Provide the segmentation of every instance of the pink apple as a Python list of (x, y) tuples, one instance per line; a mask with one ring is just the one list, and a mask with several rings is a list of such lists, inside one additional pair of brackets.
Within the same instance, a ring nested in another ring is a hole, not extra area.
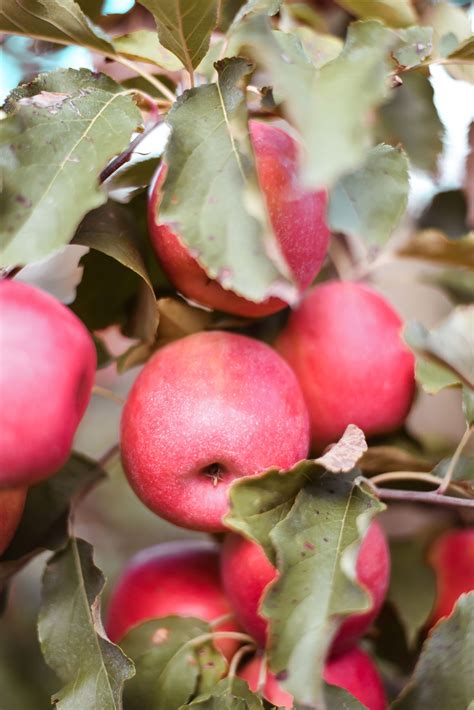
[[(284, 256), (302, 291), (309, 286), (320, 269), (328, 247), (329, 233), (325, 220), (327, 197), (325, 191), (313, 192), (304, 192), (298, 182), (298, 146), (286, 132), (272, 125), (255, 121), (250, 121), (250, 134), (255, 155), (258, 177), (267, 205), (272, 226)], [(210, 279), (180, 240), (179, 236), (168, 227), (160, 224), (157, 214), (160, 198), (160, 190), (166, 176), (167, 167), (163, 166), (159, 170), (152, 186), (149, 203), (149, 229), (153, 246), (164, 269), (177, 289), (187, 297), (209, 307), (247, 317), (261, 317), (282, 309), (287, 304), (276, 298), (270, 298), (262, 303), (254, 303), (239, 296), (231, 290), (226, 290), (216, 281)]]
[[(327, 662), (323, 672), (323, 678), (327, 683), (347, 690), (369, 710), (385, 710), (388, 706), (384, 688), (378, 670), (368, 654), (356, 647), (345, 653)], [(290, 710), (293, 708), (293, 696), (282, 688), (274, 674), (267, 670), (263, 694), (265, 699), (276, 706), (286, 708)], [(261, 659), (257, 656), (252, 659), (239, 670), (238, 675), (247, 682), (251, 690), (257, 691), (260, 674)]]
[(460, 595), (474, 590), (474, 527), (465, 529), (450, 531), (440, 536), (431, 547), (429, 551), (429, 561), (435, 572), (436, 578), (437, 590), (435, 606), (429, 623), (430, 627), (444, 617), (450, 615), (457, 600)]
[[(217, 544), (210, 541), (187, 540), (163, 543), (142, 551), (133, 557), (125, 569), (111, 597), (106, 626), (111, 641), (119, 642), (129, 629), (145, 620), (172, 615), (187, 617), (196, 617), (206, 621), (212, 621), (231, 613), (230, 605), (223, 590), (219, 575), (219, 554)], [(217, 645), (229, 658), (239, 645), (235, 640), (221, 639)], [(238, 629), (236, 622), (230, 619), (220, 625), (216, 630), (221, 631)]]
[(222, 518), (228, 509), (228, 490), (232, 481), (243, 476), (254, 475), (272, 466), (287, 468), (307, 455), (309, 439), (308, 416), (301, 391), (292, 370), (269, 346), (245, 336), (215, 331), (194, 334), (165, 346), (150, 359), (136, 380), (124, 409), (122, 420), (122, 456), (128, 478), (136, 493), (149, 508), (162, 517), (180, 526), (205, 531), (225, 530)]
[[(259, 610), (264, 593), (269, 585), (277, 576), (277, 571), (270, 562), (260, 546), (231, 532), (225, 537), (221, 559), (221, 573), (224, 587), (234, 609), (237, 620), (248, 633), (253, 636), (260, 646), (264, 646), (267, 638), (267, 620), (260, 615)], [(350, 647), (364, 634), (378, 614), (383, 603), (388, 587), (390, 568), (388, 545), (382, 529), (377, 522), (372, 522), (361, 545), (356, 565), (356, 572), (358, 581), (370, 595), (372, 603), (371, 610), (360, 614), (352, 614), (342, 622), (331, 648), (331, 654), (338, 654)], [(245, 579), (245, 584), (240, 583)]]
[(412, 403), (415, 387), (413, 356), (401, 339), (402, 322), (397, 314), (381, 295), (368, 286), (347, 282), (329, 282), (312, 290), (297, 310), (291, 315), (288, 323), (276, 342), (276, 348), (290, 364), (298, 377), (309, 409), (312, 439), (316, 447), (320, 449), (340, 438), (349, 423), (357, 424), (368, 436), (390, 432), (403, 424)]
[(0, 489), (0, 556), (4, 553), (13, 537), (21, 518), (23, 512), (27, 491), (27, 487), (18, 487), (20, 488)]
[(95, 375), (96, 355), (94, 344), (85, 326), (72, 312), (45, 292), (22, 283), (4, 279), (0, 283), (0, 354), (0, 402), (0, 488), (34, 483), (56, 472), (69, 456), (74, 434), (88, 404)]

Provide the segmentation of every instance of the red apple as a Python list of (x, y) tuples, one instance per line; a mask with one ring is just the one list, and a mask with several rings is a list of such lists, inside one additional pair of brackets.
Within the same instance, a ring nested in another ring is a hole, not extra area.
[(10, 487), (34, 483), (56, 472), (69, 456), (74, 434), (88, 404), (95, 375), (96, 353), (92, 339), (82, 322), (68, 309), (45, 292), (22, 283), (4, 279), (0, 283), (0, 311), (1, 315), (0, 344), (1, 361), (0, 372), (0, 487)]
[[(375, 665), (368, 654), (358, 648), (354, 648), (349, 651), (327, 662), (323, 674), (323, 678), (327, 683), (347, 690), (369, 710), (387, 710), (387, 700), (381, 678)], [(263, 694), (266, 700), (279, 707), (293, 709), (293, 696), (282, 688), (274, 674), (267, 671)], [(258, 686), (261, 662), (261, 658), (255, 657), (239, 670), (238, 675), (247, 682), (251, 690), (256, 691)]]
[(194, 334), (172, 343), (159, 350), (145, 366), (134, 384), (124, 409), (122, 420), (122, 457), (129, 481), (137, 494), (148, 507), (162, 517), (183, 527), (206, 531), (225, 530), (222, 518), (228, 509), (228, 489), (234, 479), (258, 473), (272, 466), (287, 468), (307, 455), (309, 439), (308, 416), (301, 391), (292, 370), (269, 346), (245, 336), (215, 331)]
[(430, 628), (442, 618), (450, 615), (457, 600), (460, 595), (474, 590), (474, 528), (451, 531), (439, 537), (431, 547), (429, 551), (429, 561), (435, 572), (437, 586), (436, 603), (429, 624)]
[[(210, 541), (187, 540), (164, 543), (142, 551), (131, 559), (121, 577), (112, 595), (109, 607), (106, 627), (110, 639), (118, 643), (129, 629), (145, 620), (172, 615), (187, 617), (196, 617), (206, 621), (212, 621), (231, 613), (230, 605), (223, 590), (219, 575), (219, 558), (218, 545)], [(219, 647), (229, 658), (238, 645), (233, 639), (218, 641)], [(218, 627), (218, 631), (239, 629), (234, 621), (229, 620)]]
[(18, 526), (23, 512), (27, 490), (26, 486), (17, 488), (5, 489), (0, 490), (0, 557), (7, 548)]
[(309, 409), (312, 440), (320, 450), (330, 443), (338, 440), (350, 423), (358, 425), (368, 436), (390, 432), (403, 424), (412, 403), (415, 387), (413, 355), (404, 344), (401, 337), (402, 322), (397, 314), (381, 295), (366, 285), (346, 282), (329, 282), (312, 290), (297, 310), (291, 315), (288, 323), (276, 342), (277, 349), (291, 365), (299, 380)]
[[(258, 613), (262, 598), (268, 586), (277, 577), (277, 571), (269, 561), (260, 546), (238, 535), (232, 533), (227, 535), (224, 541), (221, 558), (221, 571), (224, 588), (234, 609), (237, 620), (246, 631), (262, 646), (266, 644), (268, 622)], [(331, 654), (338, 654), (350, 647), (364, 634), (378, 614), (385, 598), (389, 580), (390, 564), (388, 547), (384, 532), (377, 522), (372, 522), (362, 542), (356, 565), (357, 580), (368, 592), (372, 601), (371, 610), (364, 613), (351, 615), (342, 622), (331, 648)], [(245, 579), (245, 585), (240, 581)]]
[[(266, 201), (272, 226), (283, 254), (302, 291), (309, 286), (320, 269), (327, 250), (329, 234), (325, 221), (327, 197), (325, 191), (313, 192), (303, 191), (298, 181), (298, 146), (288, 134), (275, 126), (251, 120), (249, 125), (259, 181)], [(261, 317), (275, 312), (285, 307), (285, 303), (277, 298), (270, 298), (262, 303), (251, 302), (224, 288), (215, 280), (211, 280), (179, 238), (168, 226), (160, 224), (157, 214), (160, 198), (160, 190), (166, 176), (167, 166), (163, 165), (159, 170), (151, 190), (149, 202), (149, 229), (153, 246), (163, 267), (176, 288), (187, 297), (209, 307), (247, 317)]]

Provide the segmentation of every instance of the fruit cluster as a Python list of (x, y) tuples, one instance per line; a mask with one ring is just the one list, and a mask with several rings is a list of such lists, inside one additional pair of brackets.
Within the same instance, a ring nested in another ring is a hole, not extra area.
[[(169, 615), (191, 616), (210, 621), (225, 617), (216, 630), (224, 632), (216, 643), (229, 660), (237, 650), (234, 631), (247, 631), (260, 651), (237, 672), (255, 690), (262, 675), (260, 654), (269, 637), (268, 622), (260, 610), (263, 597), (280, 574), (256, 543), (227, 530), (224, 519), (229, 507), (229, 488), (236, 479), (256, 475), (272, 467), (284, 470), (337, 441), (352, 422), (370, 436), (391, 432), (402, 425), (410, 408), (415, 388), (413, 356), (401, 340), (401, 319), (375, 290), (359, 283), (331, 281), (310, 289), (271, 347), (256, 339), (225, 331), (200, 332), (169, 344), (155, 352), (136, 379), (123, 411), (121, 434), (122, 458), (127, 477), (138, 497), (157, 515), (189, 530), (225, 534), (222, 543), (207, 541), (169, 542), (139, 553), (128, 565), (112, 596), (106, 625), (110, 639), (119, 643), (129, 629), (147, 619)], [(70, 454), (72, 439), (90, 398), (97, 358), (91, 337), (79, 319), (49, 295), (9, 278), (0, 282), (1, 336), (0, 400), (5, 403), (0, 412), (0, 554), (6, 549), (20, 520), (27, 488), (57, 471)], [(258, 175), (278, 245), (302, 293), (315, 279), (325, 258), (329, 234), (324, 220), (326, 193), (302, 191), (297, 182), (297, 149), (291, 137), (278, 128), (254, 121), (249, 124)], [(359, 549), (356, 568), (357, 580), (372, 600), (369, 611), (341, 618), (326, 661), (324, 680), (349, 691), (370, 710), (386, 708), (383, 684), (369, 655), (356, 645), (379, 613), (389, 585), (390, 563), (387, 541), (379, 522), (372, 522)], [(275, 297), (253, 304), (211, 279), (169, 226), (159, 223), (160, 190), (168, 168), (164, 164), (156, 177), (149, 201), (150, 234), (157, 256), (176, 288), (186, 297), (207, 307), (250, 318), (262, 317), (284, 308), (285, 304)], [(432, 623), (449, 614), (460, 592), (474, 588), (473, 576), (474, 530), (446, 534), (431, 555), (440, 586)], [(268, 671), (263, 680), (263, 695), (275, 705), (292, 708), (292, 698), (278, 683), (283, 679)]]

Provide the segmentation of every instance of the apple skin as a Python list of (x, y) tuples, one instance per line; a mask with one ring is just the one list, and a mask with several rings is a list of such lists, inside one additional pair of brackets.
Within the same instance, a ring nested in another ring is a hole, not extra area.
[(474, 528), (470, 528), (447, 532), (440, 536), (429, 549), (428, 559), (435, 572), (436, 577), (437, 591), (435, 606), (429, 622), (429, 627), (433, 626), (442, 618), (450, 615), (457, 600), (460, 595), (474, 590)]
[[(301, 291), (307, 288), (320, 270), (328, 248), (329, 232), (325, 219), (327, 196), (326, 191), (304, 192), (298, 187), (298, 147), (295, 141), (284, 131), (274, 126), (256, 121), (250, 121), (249, 128), (255, 156), (257, 173), (276, 238)], [(226, 290), (215, 280), (210, 279), (197, 261), (170, 228), (157, 222), (157, 212), (160, 199), (160, 190), (166, 176), (167, 166), (162, 163), (152, 184), (148, 206), (148, 219), (151, 241), (161, 264), (175, 287), (188, 298), (211, 308), (246, 317), (262, 317), (278, 311), (288, 305), (279, 299), (272, 296), (260, 304), (249, 301), (230, 290)]]
[(415, 391), (414, 356), (403, 343), (401, 335), (402, 321), (385, 299), (370, 287), (357, 283), (333, 281), (314, 288), (292, 315), (276, 342), (276, 348), (292, 367), (301, 385), (309, 410), (313, 445), (319, 450), (340, 438), (349, 423), (357, 424), (368, 436), (394, 431), (402, 425), (409, 411)]
[[(269, 561), (259, 545), (236, 534), (230, 532), (224, 539), (221, 557), (221, 572), (224, 588), (235, 612), (236, 617), (241, 626), (263, 647), (266, 643), (268, 622), (258, 612), (262, 598), (268, 586), (277, 576), (277, 571)], [(337, 655), (351, 647), (364, 634), (378, 614), (383, 603), (388, 587), (390, 568), (389, 550), (384, 532), (378, 522), (372, 522), (362, 542), (356, 565), (357, 579), (370, 595), (373, 604), (369, 612), (348, 616), (342, 623), (331, 645), (331, 655)], [(244, 578), (245, 584), (240, 583)]]
[[(330, 684), (345, 689), (350, 693), (369, 710), (387, 710), (387, 700), (381, 678), (375, 665), (369, 655), (360, 649), (354, 648), (335, 658), (327, 661), (323, 673), (324, 680)], [(266, 680), (263, 692), (265, 699), (276, 706), (285, 708), (289, 710), (293, 709), (293, 696), (282, 688), (274, 674), (267, 670)], [(261, 659), (256, 656), (239, 669), (238, 676), (247, 682), (251, 690), (256, 691), (258, 686)]]
[(47, 477), (57, 471), (69, 457), (73, 437), (89, 401), (95, 376), (96, 352), (92, 339), (82, 322), (68, 309), (47, 293), (26, 284), (5, 279), (0, 282), (0, 310), (1, 316), (0, 339), (1, 364), (0, 371), (0, 401), (4, 404), (0, 409), (0, 487), (29, 485)]
[[(109, 604), (106, 627), (110, 639), (114, 642), (119, 642), (130, 628), (148, 619), (173, 615), (199, 618), (205, 621), (211, 621), (231, 613), (230, 605), (222, 587), (219, 575), (219, 546), (212, 541), (200, 540), (184, 540), (163, 543), (140, 552), (133, 557), (126, 567), (113, 593)], [(239, 645), (235, 640), (221, 639), (216, 644), (229, 659)], [(219, 631), (234, 631), (239, 629), (234, 620), (228, 620), (218, 627)]]
[(232, 481), (243, 476), (253, 475), (273, 466), (285, 469), (307, 456), (309, 441), (308, 415), (301, 390), (291, 369), (273, 349), (263, 343), (241, 335), (218, 331), (197, 333), (174, 342), (159, 350), (147, 363), (135, 382), (125, 406), (122, 418), (122, 459), (130, 484), (142, 501), (158, 515), (182, 527), (211, 532), (225, 531), (222, 517), (228, 510), (228, 488)]
[(13, 537), (21, 518), (23, 512), (27, 491), (27, 487), (17, 487), (19, 488), (4, 489), (0, 490), (0, 556), (4, 553)]

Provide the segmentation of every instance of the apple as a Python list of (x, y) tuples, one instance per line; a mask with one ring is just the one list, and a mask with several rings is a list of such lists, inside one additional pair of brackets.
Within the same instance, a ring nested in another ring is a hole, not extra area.
[(89, 401), (95, 374), (96, 354), (93, 342), (85, 326), (71, 311), (45, 292), (26, 284), (5, 279), (0, 282), (0, 351), (1, 355), (0, 382), (0, 487), (14, 487), (32, 484), (53, 474), (64, 464), (70, 453), (73, 437)]
[(19, 488), (3, 489), (0, 490), (0, 556), (4, 553), (13, 537), (21, 518), (23, 512), (27, 491), (27, 487), (17, 487)]
[[(108, 610), (106, 628), (110, 639), (114, 642), (119, 642), (130, 628), (146, 620), (172, 615), (187, 617), (196, 617), (206, 621), (212, 621), (232, 613), (230, 605), (222, 587), (219, 575), (219, 551), (216, 543), (204, 540), (184, 540), (163, 543), (139, 552), (129, 562), (112, 594)], [(230, 639), (221, 639), (215, 644), (230, 658), (239, 643)], [(230, 619), (220, 624), (216, 631), (238, 630), (236, 622)]]
[(216, 532), (225, 530), (222, 518), (228, 509), (228, 490), (232, 481), (243, 476), (253, 475), (273, 466), (285, 469), (307, 456), (309, 441), (308, 416), (301, 390), (291, 369), (273, 349), (263, 343), (245, 336), (219, 331), (197, 333), (171, 343), (158, 350), (145, 366), (135, 382), (123, 411), (121, 443), (124, 467), (131, 485), (141, 500), (155, 513), (180, 526), (198, 530)]
[(385, 299), (370, 287), (357, 283), (333, 281), (314, 288), (292, 315), (276, 342), (276, 348), (292, 367), (300, 383), (308, 406), (313, 444), (320, 450), (330, 443), (338, 440), (350, 423), (357, 424), (368, 436), (386, 433), (396, 429), (402, 425), (409, 411), (415, 391), (414, 356), (404, 344), (401, 337), (402, 321)]
[[(369, 710), (387, 710), (387, 701), (382, 681), (375, 665), (369, 655), (360, 649), (354, 648), (339, 656), (327, 661), (323, 673), (324, 680), (331, 685), (337, 686), (348, 691)], [(263, 694), (266, 700), (278, 707), (293, 709), (293, 696), (281, 687), (275, 675), (267, 670)], [(261, 659), (256, 655), (239, 670), (238, 676), (245, 680), (252, 691), (257, 692), (260, 674)]]
[[(281, 250), (301, 290), (306, 289), (320, 270), (328, 247), (329, 233), (325, 220), (327, 196), (325, 191), (303, 191), (298, 181), (298, 145), (285, 131), (272, 125), (256, 121), (250, 121), (249, 127), (256, 163), (257, 174), (267, 206), (271, 223)], [(159, 223), (160, 191), (166, 176), (167, 166), (163, 164), (159, 169), (151, 188), (148, 212), (149, 231), (154, 249), (165, 271), (177, 289), (189, 298), (211, 308), (247, 317), (259, 317), (268, 315), (284, 308), (286, 304), (274, 296), (261, 303), (254, 303), (221, 286), (217, 280), (210, 279), (177, 234), (170, 227)]]
[[(268, 586), (277, 576), (277, 571), (269, 561), (261, 547), (253, 542), (233, 533), (228, 533), (224, 540), (221, 557), (221, 571), (224, 588), (235, 612), (236, 617), (241, 626), (263, 647), (266, 643), (268, 622), (259, 612), (261, 601)], [(342, 652), (353, 645), (365, 632), (379, 613), (387, 591), (390, 571), (390, 564), (388, 547), (384, 532), (377, 522), (372, 522), (361, 544), (356, 565), (357, 580), (366, 590), (371, 597), (372, 605), (370, 611), (348, 616), (341, 624), (331, 646), (331, 653), (335, 655)], [(245, 585), (240, 581), (245, 579)]]
[(430, 627), (437, 623), (442, 618), (450, 615), (457, 600), (460, 595), (474, 590), (474, 528), (470, 528), (450, 531), (440, 536), (430, 548), (428, 557), (429, 561), (435, 572), (437, 589), (435, 606), (429, 622)]

